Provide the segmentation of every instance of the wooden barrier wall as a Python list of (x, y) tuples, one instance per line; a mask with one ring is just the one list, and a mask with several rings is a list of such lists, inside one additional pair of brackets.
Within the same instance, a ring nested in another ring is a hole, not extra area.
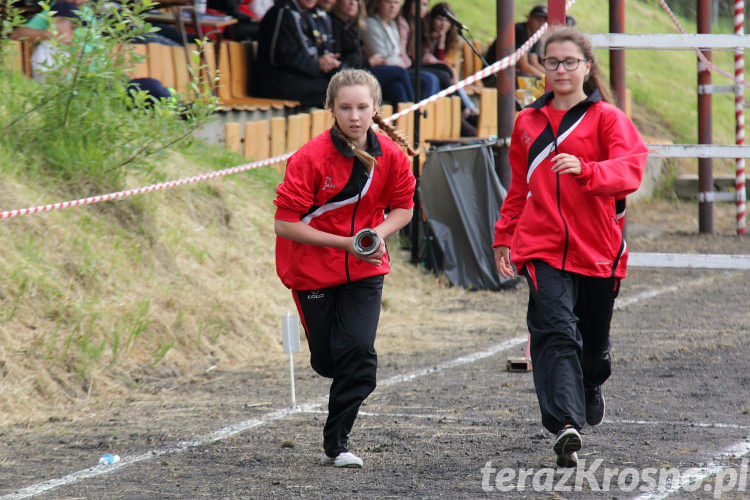
[[(260, 160), (297, 150), (313, 137), (329, 129), (333, 124), (333, 117), (329, 110), (317, 109), (309, 113), (302, 113), (291, 115), (286, 118), (276, 117), (269, 121), (265, 120), (244, 123), (244, 128), (238, 123), (232, 122), (225, 124), (226, 145), (229, 150), (240, 153), (250, 160)], [(461, 117), (460, 97), (454, 96), (440, 99), (426, 106), (426, 114), (422, 114), (420, 118), (421, 135), (420, 148), (424, 156), (426, 141), (432, 139), (450, 139), (460, 137)], [(410, 138), (415, 116), (413, 112), (398, 119), (394, 127)], [(393, 113), (391, 105), (382, 105), (381, 114), (385, 119)], [(410, 107), (411, 103), (401, 103), (398, 107), (399, 111)], [(273, 166), (283, 171), (284, 163), (279, 163)]]

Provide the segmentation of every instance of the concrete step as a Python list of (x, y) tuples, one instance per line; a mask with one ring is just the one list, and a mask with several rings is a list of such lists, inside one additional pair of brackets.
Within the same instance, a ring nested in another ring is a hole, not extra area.
[[(674, 186), (675, 194), (682, 199), (694, 199), (698, 197), (699, 189), (698, 178), (698, 174), (682, 174), (675, 179)], [(714, 191), (722, 191), (726, 192), (735, 190), (735, 175), (714, 175), (713, 181), (714, 183)], [(750, 186), (745, 182), (746, 192), (750, 192)]]

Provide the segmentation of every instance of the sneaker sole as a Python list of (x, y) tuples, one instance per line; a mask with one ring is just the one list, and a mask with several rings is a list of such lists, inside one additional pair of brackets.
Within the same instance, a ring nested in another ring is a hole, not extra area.
[(580, 436), (577, 432), (571, 432), (560, 437), (554, 444), (553, 449), (557, 456), (557, 465), (561, 467), (575, 467), (577, 464), (577, 456), (575, 456), (575, 452), (579, 451), (582, 446), (582, 440)]
[(557, 466), (561, 468), (570, 468), (577, 467), (578, 463), (577, 453), (573, 451), (570, 455), (564, 456), (557, 456)]
[(349, 462), (351, 463), (338, 464), (334, 464), (334, 467), (341, 468), (361, 468), (364, 466), (360, 463), (354, 462)]
[(605, 396), (601, 395), (602, 405), (602, 413), (601, 418), (597, 421), (590, 421), (587, 417), (586, 423), (591, 426), (596, 426), (602, 423), (605, 417), (606, 410), (606, 406), (604, 397)]
[(349, 458), (345, 461), (341, 461), (337, 463), (336, 459), (331, 457), (325, 456), (325, 464), (338, 468), (363, 468), (363, 460), (354, 458), (356, 459)]

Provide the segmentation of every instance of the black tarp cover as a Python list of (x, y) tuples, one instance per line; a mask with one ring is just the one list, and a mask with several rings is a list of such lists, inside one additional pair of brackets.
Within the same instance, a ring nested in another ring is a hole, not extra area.
[(442, 270), (453, 285), (471, 289), (498, 290), (513, 282), (500, 277), (495, 267), (492, 245), (495, 223), (499, 214), (499, 210), (506, 193), (495, 171), (490, 140), (479, 140), (469, 144), (449, 144), (430, 148), (423, 166), (419, 186), (419, 195), (427, 226), (442, 254)]

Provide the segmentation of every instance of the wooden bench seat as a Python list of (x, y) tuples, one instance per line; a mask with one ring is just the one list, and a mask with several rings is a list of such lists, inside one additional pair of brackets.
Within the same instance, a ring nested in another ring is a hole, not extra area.
[(250, 96), (248, 92), (248, 84), (252, 74), (252, 63), (254, 59), (254, 46), (250, 43), (231, 41), (223, 41), (220, 46), (218, 62), (219, 76), (217, 95), (225, 107), (232, 109), (244, 109), (248, 110), (273, 108), (277, 109), (296, 108), (300, 106), (299, 101)]

